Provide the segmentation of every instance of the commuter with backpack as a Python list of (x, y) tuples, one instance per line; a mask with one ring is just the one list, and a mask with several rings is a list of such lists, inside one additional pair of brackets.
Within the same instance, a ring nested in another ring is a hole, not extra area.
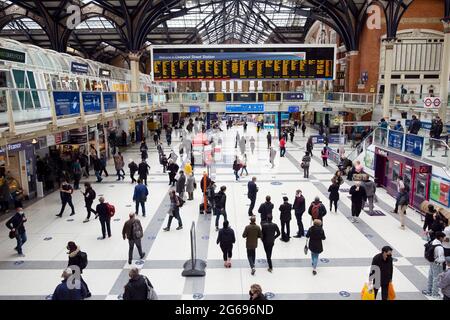
[(326, 215), (327, 211), (325, 207), (322, 202), (321, 202), (319, 197), (315, 197), (315, 198), (314, 202), (312, 202), (308, 210), (309, 215), (311, 215), (313, 221), (317, 219), (322, 221), (322, 225), (323, 223), (323, 217)]
[(115, 207), (108, 203), (105, 203), (105, 201), (104, 197), (100, 197), (99, 200), (100, 203), (96, 206), (96, 211), (97, 213), (96, 218), (98, 217), (99, 218), (102, 230), (102, 235), (104, 240), (106, 237), (106, 230), (108, 234), (108, 237), (111, 237), (111, 232), (110, 221), (115, 212)]
[(440, 298), (438, 290), (438, 278), (440, 274), (444, 271), (444, 265), (445, 261), (444, 250), (442, 244), (445, 238), (445, 234), (442, 232), (436, 232), (435, 239), (425, 244), (425, 251), (424, 256), (428, 261), (430, 266), (429, 270), (428, 279), (428, 285), (427, 289), (422, 292), (427, 296), (435, 298)]
[(178, 221), (178, 226), (175, 230), (180, 230), (183, 228), (179, 210), (183, 205), (184, 201), (181, 197), (177, 195), (175, 190), (171, 190), (170, 193), (170, 199), (171, 203), (170, 207), (169, 212), (168, 211), (169, 217), (167, 227), (162, 230), (166, 231), (170, 231), (171, 221), (172, 223), (173, 218), (177, 219)]
[(77, 246), (74, 241), (70, 241), (67, 245), (67, 253), (69, 258), (67, 267), (71, 269), (76, 274), (75, 266), (79, 268), (80, 272), (80, 281), (85, 290), (82, 290), (82, 292), (86, 292), (86, 296), (82, 298), (87, 298), (91, 297), (91, 293), (85, 281), (81, 276), (83, 270), (87, 267), (88, 261), (87, 254), (81, 251), (79, 246)]
[(129, 245), (128, 264), (131, 264), (133, 255), (134, 247), (136, 245), (141, 260), (145, 257), (145, 252), (142, 251), (141, 240), (143, 236), (143, 229), (140, 220), (136, 218), (136, 213), (129, 213), (129, 220), (125, 222), (123, 227), (122, 234), (124, 240), (128, 239)]

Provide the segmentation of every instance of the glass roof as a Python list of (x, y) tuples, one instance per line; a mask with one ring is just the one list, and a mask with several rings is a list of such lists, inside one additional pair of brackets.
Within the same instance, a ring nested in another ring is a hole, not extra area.
[(294, 8), (300, 6), (303, 0), (269, 0), (263, 1), (253, 0), (226, 0), (222, 2), (199, 0), (189, 0), (185, 3), (186, 8), (190, 9), (186, 15), (166, 21), (169, 28), (196, 28), (198, 31), (204, 43), (221, 43), (230, 39), (235, 39), (245, 43), (264, 43), (276, 27), (302, 27), (305, 25), (307, 18), (296, 13)]
[(40, 30), (43, 28), (37, 23), (29, 18), (24, 18), (20, 19), (14, 20), (5, 25), (3, 29), (6, 30)]
[(86, 20), (79, 24), (76, 28), (77, 29), (86, 29), (90, 30), (95, 29), (115, 29), (113, 24), (108, 20), (106, 18), (100, 17), (94, 17)]

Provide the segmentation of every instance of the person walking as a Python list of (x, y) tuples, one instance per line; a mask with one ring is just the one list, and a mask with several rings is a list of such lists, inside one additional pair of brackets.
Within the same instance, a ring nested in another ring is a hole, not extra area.
[(24, 244), (27, 240), (26, 230), (24, 226), (25, 222), (27, 222), (27, 219), (23, 210), (24, 209), (20, 207), (16, 209), (16, 213), (5, 223), (6, 227), (10, 230), (10, 237), (14, 236), (16, 240), (17, 244), (14, 250), (16, 250), (19, 256), (24, 256), (22, 248)]
[(297, 234), (293, 237), (296, 238), (300, 238), (304, 236), (305, 232), (302, 220), (302, 216), (305, 211), (305, 199), (303, 195), (301, 190), (296, 190), (295, 201), (294, 199), (293, 207), (295, 214), (296, 219), (298, 228)]
[(430, 148), (431, 150), (434, 144), (435, 149), (440, 146), (439, 140), (441, 139), (441, 135), (443, 131), (444, 126), (442, 121), (438, 115), (437, 115), (433, 121), (431, 126), (430, 133), (430, 137), (434, 139), (435, 140), (430, 140)]
[(73, 270), (75, 275), (76, 273), (74, 266), (79, 269), (80, 273), (80, 281), (82, 286), (83, 286), (86, 293), (86, 299), (92, 296), (87, 284), (81, 275), (86, 267), (88, 261), (86, 253), (81, 251), (80, 247), (76, 245), (76, 243), (72, 241), (69, 241), (66, 247), (68, 256), (68, 263), (67, 267)]
[(111, 229), (110, 224), (111, 216), (109, 206), (105, 201), (104, 197), (100, 197), (99, 199), (99, 203), (96, 207), (96, 210), (97, 214), (96, 219), (98, 216), (101, 226), (103, 239), (107, 238), (106, 237), (106, 230), (108, 234), (109, 239), (111, 236)]
[(282, 137), (279, 142), (280, 150), (280, 157), (284, 157), (286, 152), (286, 141), (284, 137)]
[(216, 231), (218, 231), (219, 221), (221, 215), (225, 216), (224, 217), (224, 221), (228, 220), (227, 219), (226, 204), (226, 196), (225, 192), (226, 190), (226, 186), (221, 186), (220, 190), (216, 195), (215, 193), (214, 200), (215, 208), (214, 213), (216, 217), (215, 224)]
[(170, 231), (171, 221), (172, 223), (173, 218), (177, 219), (178, 223), (178, 228), (177, 226), (176, 230), (180, 230), (183, 228), (182, 223), (182, 221), (180, 215), (180, 208), (182, 205), (182, 199), (177, 195), (175, 190), (171, 190), (169, 194), (170, 199), (170, 203), (169, 216), (167, 227), (162, 230), (166, 231)]
[(237, 131), (235, 139), (235, 150), (238, 146), (239, 141), (240, 143), (240, 135), (238, 131)]
[(369, 214), (372, 215), (373, 213), (374, 206), (374, 202), (376, 195), (376, 185), (374, 181), (371, 181), (368, 175), (366, 175), (366, 178), (362, 185), (363, 185), (364, 188), (366, 193), (369, 209)]
[(189, 174), (186, 181), (186, 191), (188, 194), (188, 200), (190, 200), (190, 201), (194, 200), (194, 191), (196, 188), (196, 183), (193, 171), (190, 176)]
[(130, 171), (130, 175), (131, 181), (132, 184), (136, 182), (137, 181), (134, 177), (135, 174), (138, 170), (138, 166), (131, 158), (129, 161), (128, 167)]
[(323, 246), (322, 241), (326, 239), (324, 231), (322, 227), (322, 221), (318, 219), (315, 219), (312, 225), (307, 232), (306, 236), (309, 240), (308, 243), (308, 247), (311, 253), (313, 272), (312, 270), (313, 275), (317, 275), (317, 267), (319, 259), (319, 254), (323, 252)]
[(440, 298), (438, 290), (438, 283), (439, 275), (444, 271), (443, 266), (445, 262), (445, 258), (444, 251), (442, 244), (445, 238), (445, 234), (439, 231), (435, 233), (435, 239), (427, 243), (426, 247), (425, 256), (429, 262), (429, 266), (428, 283), (427, 290), (422, 293), (433, 298)]
[(311, 216), (313, 221), (316, 220), (321, 220), (323, 225), (323, 218), (327, 213), (325, 206), (323, 204), (318, 196), (316, 196), (314, 200), (311, 204), (308, 210), (308, 214)]
[(267, 149), (270, 149), (271, 148), (272, 138), (271, 132), (269, 131), (266, 137), (267, 141)]
[(270, 196), (266, 196), (266, 201), (262, 204), (260, 206), (258, 210), (258, 214), (259, 212), (261, 216), (261, 223), (266, 222), (268, 218), (268, 216), (272, 216), (272, 212), (275, 204), (271, 203), (271, 198)]
[[(376, 299), (379, 290), (381, 289), (382, 300), (388, 300), (389, 285), (392, 281), (393, 275), (393, 264), (392, 253), (393, 249), (389, 246), (384, 246), (381, 252), (373, 257), (370, 270), (369, 279), (369, 290), (374, 289), (375, 299)], [(377, 277), (375, 267), (379, 269), (379, 279), (375, 278)], [(374, 279), (371, 281), (372, 276)]]
[(312, 157), (313, 157), (312, 151), (313, 149), (314, 144), (313, 143), (312, 137), (309, 137), (307, 141), (306, 148), (307, 153)]
[(274, 167), (274, 163), (276, 155), (276, 153), (275, 149), (272, 148), (274, 147), (270, 147), (269, 158), (270, 156), (270, 162), (272, 166), (273, 169)]
[(161, 166), (162, 164), (163, 169), (163, 173), (166, 173), (168, 165), (168, 160), (166, 155), (165, 154), (161, 154), (160, 161)]
[[(66, 268), (63, 272), (61, 276), (63, 279), (62, 281), (55, 289), (52, 296), (52, 300), (60, 301), (79, 300), (83, 300), (87, 296), (87, 292), (85, 290), (84, 286), (77, 286), (76, 282), (72, 283), (76, 280), (72, 278), (73, 276), (73, 270), (70, 268)], [(68, 282), (69, 278), (71, 280), (70, 285)]]
[(409, 190), (408, 186), (405, 186), (400, 192), (397, 197), (398, 211), (400, 218), (401, 226), (399, 227), (403, 230), (405, 230), (405, 216), (406, 210), (409, 204)]
[(67, 181), (63, 181), (63, 182), (60, 189), (60, 197), (62, 202), (62, 206), (59, 214), (55, 215), (58, 217), (62, 217), (62, 215), (67, 204), (69, 205), (72, 211), (70, 215), (71, 216), (75, 215), (75, 210), (72, 201), (73, 188), (72, 187)]
[(296, 120), (295, 119), (294, 124), (295, 131), (298, 131), (299, 123), (299, 122), (300, 121)]
[(247, 156), (248, 155), (244, 154), (240, 164), (241, 168), (241, 171), (240, 176), (242, 176), (245, 169), (246, 175), (247, 176), (248, 176), (247, 165)]
[(281, 236), (281, 240), (285, 242), (289, 242), (290, 238), (290, 222), (292, 218), (291, 212), (292, 210), (292, 206), (288, 201), (288, 197), (284, 196), (283, 199), (283, 203), (279, 208), (280, 213), (281, 231), (282, 235)]
[(76, 159), (74, 163), (73, 164), (72, 169), (74, 181), (74, 189), (77, 190), (79, 189), (79, 185), (82, 175), (82, 170), (81, 165), (79, 159)]
[[(403, 177), (402, 176), (398, 176), (396, 183), (398, 195), (401, 191), (401, 190), (405, 188), (405, 185), (403, 181)], [(398, 202), (396, 201), (394, 210), (390, 212), (398, 214)]]
[(146, 160), (142, 160), (142, 161), (138, 166), (138, 171), (139, 179), (141, 179), (141, 181), (145, 182), (146, 187), (147, 185), (147, 177), (149, 173), (150, 167), (147, 163)]
[[(144, 301), (149, 300), (149, 290), (155, 290), (149, 279), (145, 276), (139, 274), (139, 269), (135, 267), (129, 271), (129, 279), (128, 283), (124, 286), (123, 300), (128, 301)], [(156, 300), (157, 298), (156, 296), (151, 300)]]
[(290, 142), (293, 143), (294, 137), (295, 136), (294, 129), (291, 129), (289, 135), (290, 133)]
[(167, 170), (170, 172), (168, 173), (169, 179), (169, 185), (175, 186), (176, 181), (175, 177), (178, 171), (179, 167), (173, 160), (169, 160), (169, 164), (167, 168)]
[(96, 193), (89, 182), (86, 182), (85, 184), (84, 182), (85, 192), (82, 192), (84, 198), (86, 210), (87, 210), (87, 216), (85, 220), (83, 221), (84, 223), (89, 222), (91, 213), (97, 214), (95, 210), (93, 209), (92, 208), (93, 203), (96, 198)]
[(109, 175), (107, 171), (107, 161), (106, 156), (102, 153), (100, 157), (100, 166), (101, 164), (100, 177), (103, 173), (104, 172), (106, 177), (110, 176)]
[(124, 180), (125, 176), (124, 172), (123, 171), (124, 164), (123, 161), (123, 157), (122, 157), (120, 152), (116, 153), (113, 158), (117, 176), (117, 181)]
[(176, 182), (176, 191), (181, 198), (182, 199), (184, 200), (184, 196), (186, 189), (186, 176), (184, 175), (184, 171), (181, 170), (179, 173), (179, 177), (177, 181)]
[(232, 265), (231, 262), (233, 246), (236, 240), (234, 231), (229, 225), (229, 223), (226, 219), (223, 223), (223, 228), (219, 230), (217, 239), (216, 243), (219, 244), (221, 249), (223, 253), (224, 267), (227, 268), (231, 268)]
[(235, 159), (232, 166), (236, 181), (239, 181), (239, 177), (240, 163), (238, 156), (235, 156)]
[(254, 215), (253, 214), (253, 208), (254, 210), (257, 194), (257, 193), (259, 190), (259, 189), (256, 184), (257, 177), (253, 177), (251, 181), (249, 181), (247, 186), (248, 190), (248, 191), (247, 195), (251, 202), (249, 207), (248, 214), (250, 216)]
[(242, 136), (239, 142), (240, 152), (241, 150), (241, 155), (243, 155), (246, 151), (246, 141), (245, 136)]
[(351, 208), (352, 216), (351, 220), (354, 224), (355, 223), (359, 222), (359, 216), (362, 210), (363, 206), (367, 199), (366, 193), (364, 187), (362, 186), (360, 181), (356, 181), (354, 185), (351, 187), (349, 192), (351, 196), (351, 200), (352, 204)]
[(136, 218), (136, 213), (129, 213), (129, 219), (125, 223), (122, 230), (122, 236), (124, 240), (128, 240), (129, 247), (128, 256), (128, 264), (131, 264), (133, 256), (134, 247), (135, 245), (137, 249), (141, 260), (145, 257), (145, 252), (142, 251), (141, 240), (143, 237), (143, 229), (140, 220)]
[(250, 224), (246, 226), (242, 235), (246, 240), (247, 257), (251, 268), (251, 274), (254, 275), (256, 271), (255, 269), (256, 249), (258, 245), (258, 238), (261, 239), (262, 237), (262, 231), (260, 227), (256, 223), (256, 216), (252, 216), (250, 219)]
[(330, 206), (330, 212), (332, 212), (332, 207), (334, 203), (335, 211), (337, 213), (338, 202), (340, 197), (339, 194), (339, 190), (340, 186), (336, 180), (334, 180), (328, 189), (329, 194)]
[(261, 224), (262, 230), (262, 237), (261, 237), (266, 255), (267, 260), (268, 264), (268, 272), (272, 272), (273, 268), (272, 259), (271, 260), (272, 254), (272, 252), (275, 241), (275, 239), (279, 237), (281, 233), (279, 228), (278, 225), (272, 222), (273, 218), (271, 215), (269, 215), (267, 221)]
[(302, 122), (302, 127), (301, 128), (303, 136), (304, 137), (305, 137), (306, 127), (306, 126), (305, 122)]
[(309, 178), (309, 170), (310, 166), (311, 158), (308, 151), (306, 151), (305, 154), (302, 159), (301, 166), (301, 167), (304, 171), (304, 178)]
[(135, 201), (135, 214), (138, 215), (139, 213), (139, 206), (141, 206), (142, 210), (142, 214), (144, 218), (146, 215), (145, 204), (147, 200), (147, 197), (149, 193), (147, 187), (143, 184), (141, 179), (138, 179), (137, 184), (134, 189), (133, 198), (134, 203)]
[(255, 142), (255, 138), (252, 136), (250, 139), (250, 146), (252, 154), (253, 156), (255, 148), (256, 144)]
[(101, 177), (102, 169), (102, 164), (99, 158), (95, 155), (93, 157), (93, 166), (96, 178), (98, 183), (102, 182), (103, 178)]
[(321, 156), (323, 161), (323, 165), (324, 167), (328, 167), (328, 163), (327, 161), (329, 156), (329, 152), (327, 147), (324, 147), (321, 151)]
[(262, 290), (261, 286), (257, 284), (252, 284), (249, 293), (250, 297), (249, 301), (256, 301), (267, 300), (267, 299), (263, 293)]

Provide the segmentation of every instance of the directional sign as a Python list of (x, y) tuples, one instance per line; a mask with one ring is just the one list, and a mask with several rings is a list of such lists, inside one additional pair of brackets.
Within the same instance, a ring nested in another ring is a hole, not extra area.
[(226, 112), (230, 113), (237, 112), (239, 113), (244, 112), (264, 112), (264, 104), (260, 104), (254, 103), (256, 104), (227, 104), (226, 107)]

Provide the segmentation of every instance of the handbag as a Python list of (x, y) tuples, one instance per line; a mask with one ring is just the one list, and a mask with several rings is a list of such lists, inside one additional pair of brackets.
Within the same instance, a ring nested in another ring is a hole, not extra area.
[(364, 300), (375, 300), (375, 297), (374, 290), (369, 290), (368, 284), (366, 283), (365, 283), (363, 288), (361, 292), (361, 299)]
[(17, 230), (14, 231), (10, 230), (9, 233), (9, 238), (12, 239), (16, 238)]
[(390, 282), (388, 286), (388, 300), (395, 300), (396, 296), (396, 295), (392, 282)]
[(308, 247), (309, 240), (308, 238), (304, 247), (304, 254), (307, 255), (308, 253), (309, 248)]

